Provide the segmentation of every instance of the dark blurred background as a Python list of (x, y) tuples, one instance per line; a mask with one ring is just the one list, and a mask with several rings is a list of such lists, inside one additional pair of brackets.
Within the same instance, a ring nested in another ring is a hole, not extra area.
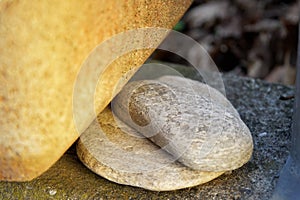
[[(296, 60), (299, 12), (300, 0), (265, 0), (261, 1), (257, 0), (194, 0), (192, 5), (174, 29), (183, 33), (191, 37), (200, 43), (209, 53), (215, 62), (221, 72), (263, 79), (270, 82), (282, 83), (287, 85), (291, 85), (295, 83), (296, 69)], [(160, 50), (156, 50), (152, 56), (152, 59), (181, 64), (188, 64), (185, 60), (178, 56), (169, 52)], [(194, 56), (192, 47), (189, 53), (191, 58)]]

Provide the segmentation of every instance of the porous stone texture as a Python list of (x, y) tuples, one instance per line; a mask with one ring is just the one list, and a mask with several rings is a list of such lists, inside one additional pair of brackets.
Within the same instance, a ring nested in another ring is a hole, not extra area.
[[(45, 173), (33, 181), (21, 183), (7, 182), (0, 182), (0, 199), (204, 199), (217, 199), (255, 200), (259, 199), (266, 200), (270, 198), (275, 185), (278, 179), (279, 171), (283, 166), (287, 157), (290, 143), (290, 137), (293, 107), (293, 99), (284, 100), (280, 100), (280, 96), (289, 96), (294, 94), (294, 88), (276, 84), (271, 84), (261, 81), (248, 78), (244, 78), (228, 75), (224, 75), (223, 79), (225, 84), (227, 97), (239, 113), (242, 119), (249, 128), (252, 134), (254, 142), (254, 150), (252, 158), (248, 163), (231, 173), (227, 173), (208, 183), (191, 188), (168, 192), (154, 192), (135, 187), (120, 185), (109, 181), (96, 175), (82, 164), (77, 157), (73, 147), (52, 167)], [(200, 79), (190, 68), (177, 67), (184, 75), (193, 79)]]
[(183, 164), (192, 169), (210, 172), (226, 171), (235, 169), (241, 166), (249, 160), (251, 156), (253, 147), (252, 139), (250, 131), (241, 120), (237, 112), (223, 95), (215, 89), (203, 83), (189, 79), (176, 76), (164, 76), (154, 80), (135, 81), (127, 84), (112, 102), (112, 110), (122, 121), (141, 133), (163, 149), (171, 154)]
[(210, 181), (224, 173), (224, 171), (213, 172), (193, 170), (176, 161), (176, 159), (146, 138), (141, 136), (136, 131), (132, 130), (124, 124), (116, 121), (110, 109), (106, 108), (88, 128), (81, 136), (77, 145), (77, 154), (80, 160), (90, 169), (101, 176), (109, 180), (122, 184), (135, 186), (155, 191), (167, 191), (185, 188), (195, 186)]
[[(0, 0), (0, 133), (0, 180), (20, 181), (31, 180), (50, 168), (67, 150), (94, 119), (93, 101), (95, 96), (95, 109), (98, 114), (107, 106), (113, 97), (116, 85), (120, 88), (151, 54), (166, 35), (168, 30), (174, 26), (189, 6), (193, 0), (130, 0), (126, 1), (114, 0), (78, 0), (72, 1), (50, 0), (34, 0), (28, 1)], [(156, 30), (160, 27), (165, 29), (161, 32)], [(149, 44), (148, 48), (141, 48), (145, 44)], [(140, 32), (141, 28), (148, 28)], [(149, 31), (149, 26), (154, 28)]]

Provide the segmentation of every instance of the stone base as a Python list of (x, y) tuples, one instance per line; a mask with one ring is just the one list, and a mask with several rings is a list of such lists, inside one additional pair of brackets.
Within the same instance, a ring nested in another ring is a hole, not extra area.
[[(245, 165), (229, 174), (228, 173), (208, 183), (191, 188), (168, 192), (153, 192), (138, 188), (116, 184), (98, 176), (90, 171), (81, 163), (77, 157), (74, 146), (72, 146), (58, 162), (45, 173), (33, 181), (20, 183), (10, 182), (0, 182), (0, 199), (254, 199), (269, 199), (272, 195), (273, 191), (278, 179), (279, 173), (287, 158), (290, 142), (290, 137), (293, 107), (293, 103), (294, 99), (280, 100), (280, 96), (290, 96), (294, 94), (294, 88), (276, 84), (271, 84), (261, 81), (248, 78), (243, 78), (230, 75), (224, 75), (224, 81), (227, 97), (240, 113), (241, 117), (252, 133), (254, 141), (254, 151), (252, 159)], [(192, 75), (190, 68), (177, 67), (184, 75), (193, 79), (199, 79), (198, 75)]]

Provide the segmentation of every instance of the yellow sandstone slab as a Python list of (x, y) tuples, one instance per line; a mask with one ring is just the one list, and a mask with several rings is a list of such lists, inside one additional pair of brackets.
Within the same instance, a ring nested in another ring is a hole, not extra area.
[[(51, 165), (57, 161), (66, 150), (78, 137), (80, 133), (92, 120), (87, 118), (79, 128), (74, 124), (73, 107), (73, 93), (76, 80), (81, 67), (92, 50), (96, 48), (100, 43), (114, 35), (132, 29), (148, 27), (157, 27), (172, 28), (191, 3), (191, 0), (132, 0), (124, 1), (114, 0), (110, 1), (104, 0), (72, 0), (68, 1), (54, 0), (33, 0), (29, 1), (3, 0), (0, 3), (0, 139), (0, 180), (19, 181), (31, 180), (47, 170)], [(121, 79), (125, 80), (119, 86), (125, 84), (132, 74), (147, 58), (154, 49), (150, 48), (146, 50), (136, 50), (118, 58), (102, 72), (97, 86), (95, 103), (96, 113), (100, 112), (112, 100), (112, 92)], [(96, 57), (100, 60), (106, 60), (120, 45), (116, 44), (113, 49), (107, 49)], [(162, 40), (165, 34), (160, 34), (157, 39)], [(93, 68), (85, 73), (93, 73)], [(85, 83), (89, 83), (88, 77)], [(127, 74), (132, 69), (132, 73)]]

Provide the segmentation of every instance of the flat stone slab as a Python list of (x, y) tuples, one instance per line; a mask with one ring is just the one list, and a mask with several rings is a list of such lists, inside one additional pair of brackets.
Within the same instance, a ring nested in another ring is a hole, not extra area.
[[(211, 199), (269, 199), (272, 193), (278, 179), (280, 170), (283, 166), (288, 155), (294, 99), (281, 100), (281, 96), (290, 96), (294, 94), (294, 88), (276, 84), (271, 84), (261, 81), (248, 78), (243, 78), (230, 75), (224, 75), (224, 81), (227, 97), (238, 111), (242, 119), (250, 129), (254, 140), (254, 150), (252, 159), (242, 167), (229, 173), (225, 174), (214, 180), (205, 184), (187, 189), (167, 192), (157, 192), (149, 191), (139, 188), (121, 185), (111, 182), (93, 173), (82, 164), (77, 157), (75, 149), (73, 145), (58, 162), (45, 173), (33, 181), (20, 183), (8, 182), (0, 182), (0, 199), (204, 199), (202, 200)], [(199, 76), (195, 75), (190, 68), (176, 67), (186, 76), (193, 79), (199, 79)]]

